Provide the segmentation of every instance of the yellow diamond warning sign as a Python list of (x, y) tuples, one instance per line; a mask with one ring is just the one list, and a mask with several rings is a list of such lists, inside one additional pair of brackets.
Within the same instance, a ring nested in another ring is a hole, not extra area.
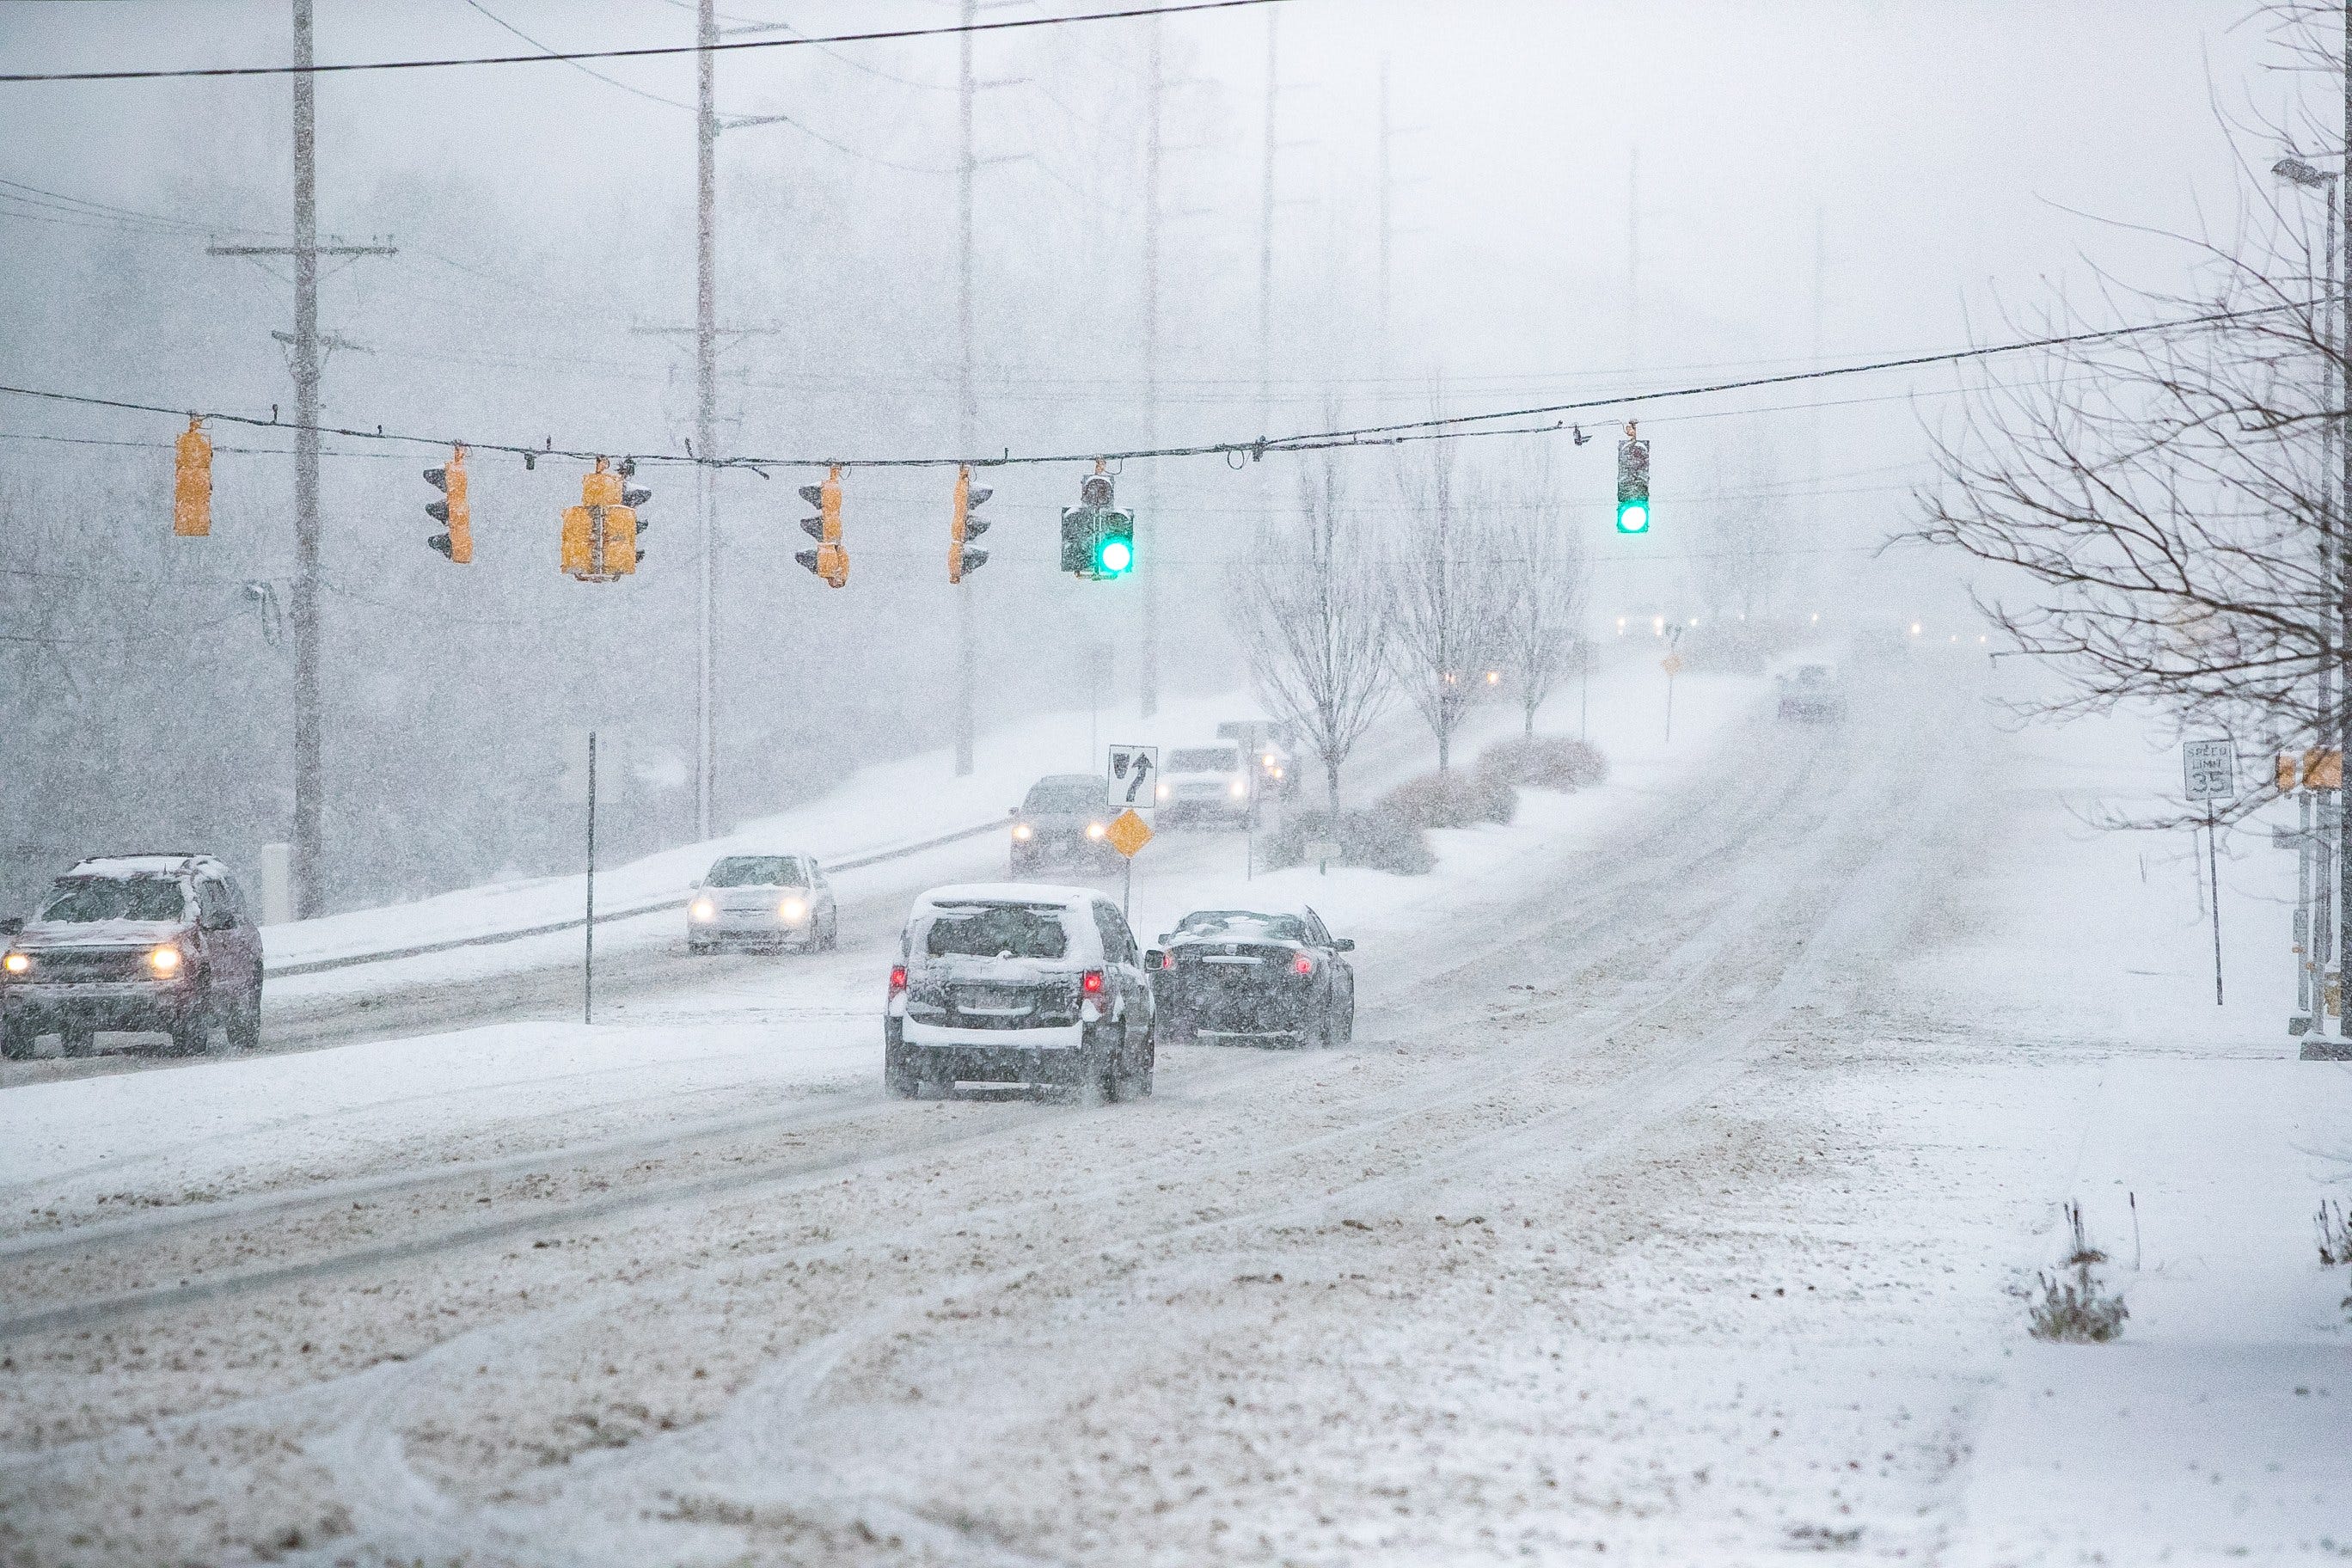
[(1123, 856), (1131, 859), (1154, 836), (1151, 828), (1136, 811), (1129, 809), (1125, 811), (1109, 825), (1106, 834), (1107, 841)]
[(1678, 673), (1684, 667), (1684, 662), (1677, 654), (1670, 653), (1660, 661), (1661, 668), (1670, 677)]

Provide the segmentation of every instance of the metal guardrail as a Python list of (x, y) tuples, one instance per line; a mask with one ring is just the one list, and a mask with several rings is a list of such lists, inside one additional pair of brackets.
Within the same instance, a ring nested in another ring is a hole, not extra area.
[[(279, 966), (265, 964), (265, 973), (270, 978), (287, 978), (448, 952), (469, 947), (494, 945), (584, 927), (585, 916), (388, 950), (368, 952)], [(849, 871), (908, 857), (988, 833), (1003, 831), (1006, 824), (1000, 819), (963, 828), (922, 841), (824, 865), (828, 872)], [(596, 914), (599, 925), (684, 908), (690, 900), (681, 896)]]

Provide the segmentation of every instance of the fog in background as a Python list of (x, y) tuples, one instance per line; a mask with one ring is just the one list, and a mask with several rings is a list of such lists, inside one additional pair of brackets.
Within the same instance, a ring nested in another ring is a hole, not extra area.
[[(1546, 403), (1936, 350), (2008, 336), (2007, 310), (2098, 293), (2091, 263), (2150, 288), (2179, 283), (2190, 258), (2148, 229), (2228, 226), (2239, 177), (2215, 110), (2266, 94), (2258, 37), (2225, 5), (1297, 4), (1164, 20), (1160, 397), (1146, 407), (1141, 336), (1150, 27), (1135, 21), (978, 39), (977, 152), (979, 448), (1078, 453)], [(334, 75), (318, 79), (320, 231), (399, 248), (326, 268), (326, 423), (590, 449), (681, 452), (694, 423), (691, 337), (694, 297), (694, 69), (693, 58)], [(473, 458), (476, 563), (456, 568), (426, 547), (429, 448), (328, 438), (323, 473), (329, 879), (338, 908), (571, 864), (578, 828), (557, 779), (579, 731), (614, 738), (623, 765), (612, 830), (622, 852), (691, 837), (695, 656), (693, 484), (688, 469), (650, 468), (648, 562), (635, 582), (584, 586), (555, 571), (558, 510), (577, 498), (578, 463)], [(212, 537), (170, 535), (171, 420), (0, 397), (1, 895), (12, 909), (74, 856), (115, 848), (212, 848), (244, 869), (290, 826), (289, 647), (268, 611), (291, 573), (291, 464), (284, 434), (217, 426)], [(956, 447), (957, 40), (728, 53), (717, 65), (723, 115), (791, 118), (719, 137), (719, 311), (720, 406), (723, 451), (786, 458), (946, 454)], [(291, 413), (287, 266), (206, 255), (207, 243), (277, 244), (289, 223), (289, 82), (265, 79), (0, 86), (0, 381), (198, 409)], [(1779, 531), (1772, 612), (1913, 619), (1974, 639), (1958, 565), (1916, 552), (1874, 557), (1932, 473), (1925, 432), (1959, 378), (1924, 371), (1654, 405), (1654, 535), (1612, 534), (1614, 412), (1545, 440), (1594, 565), (1592, 633), (1744, 602), (1707, 567), (1712, 519), (1760, 506)], [(852, 471), (845, 488), (850, 585), (832, 593), (792, 563), (809, 471), (719, 478), (719, 826), (827, 786), (860, 763), (948, 744), (956, 651), (944, 554), (950, 470)], [(1085, 465), (993, 469), (989, 563), (969, 585), (981, 616), (982, 723), (1085, 700), (1101, 646), (1115, 648), (1106, 687), (1132, 716), (1140, 579), (1159, 582), (1166, 695), (1244, 686), (1226, 615), (1227, 581), (1265, 508), (1296, 504), (1297, 458), (1234, 469), (1217, 458), (1127, 466), (1119, 493), (1145, 520), (1137, 578), (1089, 586), (1056, 572), (1055, 523)], [(691, 43), (691, 4), (320, 0), (320, 61), (495, 53), (556, 48)], [(0, 58), (14, 70), (282, 62), (289, 46), (284, 3), (0, 3)], [(953, 22), (953, 4), (727, 2), (721, 26), (784, 21), (808, 34)], [(1271, 342), (1260, 344), (1258, 284), (1269, 26), (1279, 75)], [(1396, 521), (1393, 452), (1342, 456), (1363, 525)], [(1385, 331), (1379, 283), (1382, 71), (1393, 228)], [(1467, 442), (1474, 468), (1517, 443)]]

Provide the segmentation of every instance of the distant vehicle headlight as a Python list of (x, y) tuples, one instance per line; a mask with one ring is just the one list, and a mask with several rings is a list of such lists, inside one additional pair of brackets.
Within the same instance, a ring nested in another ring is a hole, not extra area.
[(1171, 793), (1171, 786), (1163, 783), (1157, 786), (1156, 798), (1163, 800), (1170, 798)]
[(807, 914), (807, 906), (803, 900), (796, 897), (789, 897), (780, 901), (777, 913), (786, 921), (797, 922)]
[(1017, 841), (1026, 842), (1034, 837), (1034, 830), (1031, 826), (1025, 823), (1017, 823), (1012, 829), (1013, 837)]
[(33, 966), (33, 960), (31, 954), (22, 952), (8, 952), (4, 960), (0, 960), (0, 968), (5, 968), (5, 973), (15, 975), (22, 975), (29, 973)]
[(1232, 797), (1238, 799), (1245, 797), (1248, 786), (1245, 781), (1237, 779), (1229, 785), (1229, 793)]
[(178, 973), (184, 963), (184, 955), (175, 945), (163, 944), (152, 948), (148, 954), (148, 963), (156, 974), (168, 976)]
[(708, 899), (696, 899), (690, 906), (690, 918), (698, 921), (709, 921), (715, 920), (717, 910), (712, 901)]
[(1090, 840), (1102, 840), (1107, 833), (1107, 826), (1099, 822), (1089, 822), (1086, 829), (1086, 837)]

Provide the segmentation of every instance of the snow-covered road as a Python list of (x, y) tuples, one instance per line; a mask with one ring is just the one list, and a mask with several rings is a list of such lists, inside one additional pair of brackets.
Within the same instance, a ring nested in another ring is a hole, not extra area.
[[(2097, 1115), (2155, 1051), (2215, 1110), (2284, 1062), (2213, 1026), (2118, 1044), (2055, 1000), (2031, 1041), (1985, 1004), (2011, 930), (1987, 867), (2062, 884), (2068, 818), (1983, 713), (1972, 670), (1874, 672), (1841, 731), (1779, 728), (1723, 690), (1707, 744), (1633, 766), (1594, 798), (1531, 796), (1511, 827), (1446, 836), (1437, 877), (1314, 879), (1316, 904), (1361, 944), (1358, 1042), (1336, 1053), (1165, 1049), (1154, 1100), (1107, 1109), (995, 1096), (908, 1105), (879, 1096), (868, 973), (811, 966), (786, 1002), (752, 970), (625, 1002), (599, 1031), (533, 1025), (11, 1090), (0, 1171), (0, 1545), (11, 1561), (622, 1563), (1774, 1561), (1793, 1547), (1916, 1561), (2065, 1561), (2117, 1539), (2094, 1507), (2034, 1499), (2010, 1354), (2031, 1350), (2011, 1288), (2049, 1259), (2048, 1215), (2095, 1158), (2118, 1164), (2179, 1120), (2181, 1094), (2151, 1088), (2122, 1124)], [(2231, 1478), (2246, 1508), (2189, 1510), (2183, 1554), (2321, 1550), (2325, 1462)], [(2308, 1440), (2347, 1453), (2346, 1349), (2322, 1335), (2294, 1350)], [(1229, 875), (1207, 863), (1165, 876), (1142, 926)], [(2303, 1092), (2341, 1127), (2346, 1075), (2322, 1067)], [(2095, 1435), (2103, 1390), (2069, 1406)], [(2177, 1334), (2215, 1331), (2177, 1307)]]

